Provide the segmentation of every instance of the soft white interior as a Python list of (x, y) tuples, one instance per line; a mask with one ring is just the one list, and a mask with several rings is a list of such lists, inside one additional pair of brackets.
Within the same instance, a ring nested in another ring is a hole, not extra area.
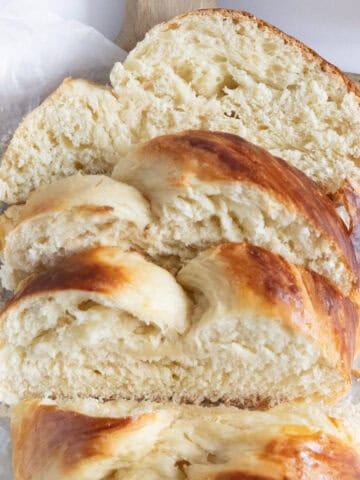
[[(321, 68), (319, 59), (312, 59), (310, 54), (302, 52), (301, 48), (283, 40), (281, 36), (268, 29), (260, 28), (257, 23), (245, 17), (234, 23), (231, 18), (214, 15), (191, 15), (154, 28), (129, 55), (123, 65), (116, 64), (111, 75), (112, 85), (121, 98), (126, 95), (126, 109), (138, 118), (142, 138), (149, 138), (162, 133), (192, 128), (201, 128), (235, 133), (287, 160), (334, 192), (345, 178), (358, 179), (360, 119), (359, 100), (354, 93), (349, 93), (339, 77), (330, 73), (328, 68)], [(148, 102), (140, 101), (140, 93), (145, 89), (149, 96)]]
[[(61, 191), (56, 199), (63, 208), (45, 209), (44, 213), (36, 214), (37, 204), (33, 206), (28, 202), (24, 208), (28, 215), (4, 235), (3, 264), (0, 270), (1, 285), (10, 290), (14, 290), (21, 280), (31, 273), (47, 268), (65, 256), (74, 252), (101, 245), (115, 245), (125, 249), (136, 248), (148, 255), (157, 263), (175, 272), (189, 259), (201, 251), (214, 244), (226, 241), (239, 242), (245, 241), (281, 255), (290, 262), (303, 265), (331, 279), (345, 294), (351, 289), (352, 279), (347, 262), (339, 248), (297, 208), (280, 201), (276, 197), (253, 184), (245, 182), (198, 182), (182, 187), (168, 186), (163, 170), (155, 168), (158, 162), (149, 162), (131, 173), (131, 165), (136, 164), (136, 156), (131, 155), (117, 165), (113, 177), (129, 184), (122, 183), (106, 178), (107, 182), (112, 182), (112, 192), (106, 184), (96, 190), (97, 198), (89, 192), (88, 198), (81, 200), (76, 197), (80, 180), (84, 182), (93, 176), (70, 177), (35, 191), (30, 197), (41, 196), (40, 206), (46, 205), (46, 193), (75, 178), (80, 178), (67, 190)], [(15, 221), (10, 217), (19, 215), (22, 207), (15, 206), (2, 216), (4, 229)], [(77, 204), (70, 203), (77, 199)]]
[(246, 182), (229, 184), (218, 182), (206, 183), (198, 182), (192, 186), (180, 188), (172, 187), (160, 187), (156, 178), (156, 170), (152, 178), (150, 170), (144, 177), (145, 181), (138, 178), (126, 179), (150, 199), (154, 220), (149, 226), (145, 240), (138, 244), (159, 263), (165, 265), (169, 264), (176, 270), (177, 266), (211, 245), (225, 241), (238, 242), (244, 241), (264, 248), (281, 255), (290, 262), (302, 265), (323, 275), (335, 282), (341, 291), (348, 292), (351, 287), (352, 279), (342, 252), (318, 229), (305, 217), (267, 193)]
[(134, 239), (142, 234), (142, 230), (138, 224), (120, 216), (114, 211), (84, 211), (74, 208), (65, 210), (49, 215), (41, 215), (27, 222), (22, 223), (7, 237), (6, 246), (3, 253), (3, 264), (0, 270), (0, 277), (3, 287), (13, 291), (20, 281), (30, 274), (52, 265), (61, 258), (77, 251), (82, 251), (89, 247), (114, 245), (127, 249), (134, 243)]
[(31, 193), (25, 205), (10, 206), (0, 218), (1, 259), (3, 264), (0, 270), (1, 285), (13, 291), (21, 279), (32, 273), (52, 265), (63, 257), (90, 247), (105, 246), (117, 246), (127, 249), (135, 244), (138, 237), (144, 235), (144, 230), (151, 220), (149, 205), (142, 195), (132, 187), (102, 175), (82, 175), (78, 174), (57, 181), (49, 185), (43, 185)]
[(29, 192), (40, 185), (50, 183), (57, 179), (81, 172), (90, 174), (109, 173), (117, 159), (119, 152), (123, 152), (129, 142), (130, 130), (121, 119), (121, 106), (111, 89), (81, 80), (71, 80), (64, 82), (58, 90), (28, 116), (20, 125), (13, 138), (1, 164), (0, 187), (1, 199), (9, 203), (25, 201)]
[(196, 403), (225, 401), (239, 405), (257, 405), (267, 401), (271, 404), (301, 397), (310, 397), (314, 394), (333, 396), (343, 388), (342, 376), (322, 355), (317, 345), (283, 324), (280, 319), (260, 316), (252, 310), (214, 313), (205, 300), (199, 303), (199, 311), (194, 316), (192, 325), (183, 334), (169, 335), (157, 325), (146, 323), (140, 318), (114, 305), (99, 294), (70, 292), (40, 297), (7, 312), (2, 330), (0, 352), (0, 399), (11, 405), (23, 397), (51, 396), (62, 397), (128, 398), (135, 399), (187, 401)]

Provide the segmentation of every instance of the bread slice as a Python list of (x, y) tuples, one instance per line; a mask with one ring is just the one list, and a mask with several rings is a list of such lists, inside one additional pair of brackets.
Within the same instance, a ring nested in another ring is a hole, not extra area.
[[(14, 480), (41, 480), (47, 478), (54, 480), (152, 479), (157, 480), (233, 480), (336, 479), (357, 480), (360, 475), (360, 456), (359, 439), (353, 424), (350, 428), (345, 425), (347, 412), (335, 416), (327, 411), (313, 404), (282, 405), (268, 411), (248, 411), (227, 407), (215, 407), (209, 408), (189, 406), (159, 405), (130, 402), (108, 402), (104, 404), (89, 401), (59, 403), (29, 400), (20, 403), (13, 411), (12, 425)], [(359, 425), (359, 411), (356, 418)]]
[(49, 185), (43, 185), (31, 194), (25, 206), (12, 205), (0, 218), (0, 237), (3, 245), (2, 254), (3, 265), (0, 271), (1, 283), (6, 289), (14, 290), (18, 283), (28, 275), (53, 264), (61, 258), (76, 251), (101, 245), (116, 245), (126, 250), (136, 244), (136, 238), (144, 235), (144, 229), (152, 221), (148, 203), (135, 188), (121, 183), (102, 175), (81, 175), (77, 174)]
[(349, 233), (334, 206), (320, 187), (291, 165), (235, 135), (216, 132), (196, 131), (187, 131), (182, 133), (158, 137), (140, 146), (133, 148), (115, 167), (113, 177), (135, 187), (149, 200), (154, 219), (147, 231), (146, 250), (152, 257), (167, 256), (184, 259), (212, 244), (224, 241), (245, 241), (280, 254), (288, 261), (303, 265), (333, 280), (343, 292), (348, 293), (357, 275), (357, 263)]
[[(336, 68), (300, 42), (268, 24), (245, 12), (221, 9), (190, 12), (154, 27), (127, 57), (123, 64), (116, 63), (111, 73), (111, 82), (116, 93), (126, 100), (126, 106), (133, 116), (139, 117), (143, 137), (151, 138), (157, 135), (190, 128), (216, 130), (237, 134), (290, 162), (322, 185), (330, 192), (337, 191), (345, 178), (359, 181), (360, 153), (360, 90)], [(137, 100), (144, 89), (151, 99), (146, 103)]]
[(152, 29), (130, 54), (124, 64), (116, 64), (111, 74), (113, 90), (78, 80), (67, 80), (37, 109), (26, 117), (15, 133), (0, 167), (0, 200), (11, 203), (25, 201), (30, 191), (40, 185), (82, 171), (89, 173), (110, 173), (117, 157), (131, 145), (146, 141), (160, 134), (190, 129), (219, 130), (237, 134), (287, 160), (323, 185), (328, 192), (335, 192), (346, 178), (356, 183), (359, 179), (360, 137), (359, 89), (338, 70), (302, 44), (271, 26), (244, 12), (219, 9), (191, 12)]
[(82, 80), (66, 79), (57, 90), (46, 99), (41, 105), (28, 115), (18, 127), (2, 160), (0, 170), (0, 199), (8, 203), (17, 203), (25, 201), (30, 191), (43, 184), (80, 172), (94, 174), (110, 172), (121, 148), (128, 143), (129, 129), (121, 120), (119, 129), (119, 118), (122, 107), (113, 91), (109, 88)]
[(289, 261), (306, 266), (330, 278), (344, 293), (348, 294), (357, 276), (357, 264), (349, 232), (335, 210), (335, 206), (318, 186), (294, 167), (234, 135), (202, 131), (190, 131), (156, 138), (134, 149), (119, 162), (114, 171), (114, 177), (132, 185), (128, 186), (103, 177), (77, 175), (40, 188), (30, 195), (25, 207), (13, 206), (0, 219), (3, 246), (1, 277), (4, 287), (12, 289), (28, 274), (52, 264), (55, 260), (80, 249), (100, 245), (113, 245), (136, 248), (149, 255), (155, 262), (176, 272), (184, 262), (211, 245), (225, 241), (246, 241), (280, 254)]
[(177, 275), (178, 284), (169, 272), (145, 260), (137, 253), (125, 253), (115, 247), (100, 247), (69, 257), (47, 271), (28, 278), (0, 315), (0, 401), (13, 405), (22, 398), (51, 396), (57, 398), (90, 397), (103, 399), (120, 398), (199, 403), (220, 402), (253, 406), (273, 404), (292, 399), (318, 397), (330, 402), (342, 395), (349, 387), (358, 329), (358, 317), (352, 303), (321, 276), (286, 262), (281, 257), (256, 247), (244, 244), (228, 243), (211, 248), (193, 259)]

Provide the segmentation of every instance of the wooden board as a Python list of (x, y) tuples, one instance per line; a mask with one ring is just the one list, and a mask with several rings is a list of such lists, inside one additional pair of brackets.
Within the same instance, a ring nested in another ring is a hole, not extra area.
[(155, 25), (168, 20), (182, 13), (193, 10), (204, 8), (213, 8), (217, 5), (215, 0), (126, 0), (125, 11), (123, 18), (121, 30), (115, 41), (115, 43), (126, 51), (132, 50), (135, 46), (137, 42), (143, 39), (147, 31)]
[(347, 72), (345, 72), (348, 77), (357, 84), (357, 85), (360, 89), (360, 74), (351, 73)]

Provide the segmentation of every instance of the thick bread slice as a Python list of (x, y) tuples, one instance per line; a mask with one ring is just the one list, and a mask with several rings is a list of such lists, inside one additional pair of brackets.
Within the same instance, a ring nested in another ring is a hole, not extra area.
[(346, 177), (357, 183), (359, 178), (360, 136), (359, 90), (335, 68), (299, 42), (247, 13), (220, 9), (193, 12), (153, 28), (130, 54), (124, 64), (116, 64), (110, 77), (115, 91), (79, 80), (66, 82), (36, 110), (28, 115), (15, 133), (0, 167), (0, 200), (12, 203), (25, 201), (32, 188), (78, 171), (110, 173), (115, 160), (129, 145), (139, 143), (164, 133), (180, 131), (188, 128), (218, 130), (238, 134), (284, 158), (324, 185), (328, 192), (336, 191)]
[[(134, 186), (130, 187), (102, 177), (98, 182), (95, 176), (74, 176), (40, 188), (30, 195), (25, 207), (13, 206), (0, 219), (1, 235), (3, 244), (1, 278), (5, 287), (11, 289), (26, 275), (52, 264), (54, 260), (72, 252), (91, 246), (104, 245), (132, 246), (151, 256), (155, 262), (175, 271), (187, 260), (214, 243), (226, 241), (247, 241), (282, 255), (289, 261), (306, 266), (330, 278), (343, 292), (348, 293), (357, 275), (356, 261), (350, 235), (332, 203), (320, 188), (294, 167), (234, 135), (200, 131), (191, 131), (157, 138), (133, 149), (115, 168), (114, 176)], [(145, 200), (134, 188), (138, 189), (150, 203), (150, 214)]]
[(135, 188), (121, 183), (102, 175), (81, 175), (77, 174), (49, 185), (41, 186), (31, 194), (25, 206), (11, 206), (0, 218), (0, 237), (3, 245), (2, 256), (3, 265), (0, 271), (2, 286), (13, 291), (20, 281), (28, 275), (55, 263), (58, 259), (80, 250), (101, 245), (116, 245), (126, 249), (136, 244), (136, 238), (144, 235), (144, 229), (152, 220), (147, 202)]
[(249, 411), (226, 407), (207, 408), (190, 406), (156, 405), (143, 402), (108, 402), (104, 404), (90, 401), (57, 404), (35, 400), (28, 400), (20, 403), (13, 411), (12, 425), (14, 480), (131, 480), (282, 480), (286, 479), (297, 480), (357, 480), (360, 476), (360, 448), (355, 429), (346, 427), (346, 413), (335, 416), (312, 404), (285, 404), (267, 411)]
[(102, 247), (69, 257), (47, 271), (27, 279), (0, 316), (0, 401), (12, 404), (23, 398), (52, 396), (57, 398), (76, 397), (147, 399), (156, 401), (223, 402), (254, 406), (273, 404), (292, 399), (318, 397), (330, 402), (342, 395), (349, 387), (358, 328), (358, 317), (352, 303), (320, 275), (288, 263), (279, 256), (246, 244), (228, 243), (209, 249), (188, 263), (178, 274), (178, 282), (186, 289), (187, 295), (168, 272), (144, 260), (137, 253), (123, 253), (118, 248)]
[(79, 172), (90, 173), (109, 173), (124, 145), (128, 144), (129, 130), (125, 124), (119, 124), (121, 105), (110, 88), (83, 80), (66, 79), (56, 91), (24, 119), (16, 131), (10, 144), (2, 160), (0, 170), (0, 197), (4, 202), (15, 203), (25, 201), (29, 192), (41, 185)]
[(212, 244), (224, 241), (246, 241), (280, 254), (288, 261), (303, 265), (332, 279), (342, 291), (349, 292), (357, 273), (357, 262), (349, 234), (334, 205), (320, 187), (291, 165), (235, 135), (216, 132), (188, 131), (182, 133), (158, 137), (133, 149), (115, 167), (113, 177), (134, 186), (149, 200), (154, 219), (147, 231), (146, 250), (154, 257), (163, 255), (185, 258)]
[[(154, 27), (127, 57), (124, 64), (117, 63), (111, 74), (111, 82), (118, 95), (125, 98), (128, 112), (141, 119), (141, 136), (150, 138), (160, 134), (190, 128), (218, 130), (237, 134), (285, 159), (325, 186), (327, 191), (335, 192), (346, 178), (358, 181), (360, 177), (360, 92), (355, 85), (337, 69), (300, 42), (246, 12), (219, 9), (190, 12)], [(143, 89), (150, 95), (147, 103), (137, 101)]]

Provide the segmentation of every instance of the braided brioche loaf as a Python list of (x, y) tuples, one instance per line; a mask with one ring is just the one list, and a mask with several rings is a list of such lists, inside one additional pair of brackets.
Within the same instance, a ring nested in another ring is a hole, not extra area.
[[(19, 287), (0, 315), (0, 401), (12, 404), (29, 397), (55, 397), (60, 403), (26, 400), (13, 411), (14, 479), (149, 479), (234, 480), (337, 478), (355, 480), (360, 474), (359, 441), (339, 420), (310, 405), (284, 404), (266, 412), (241, 412), (232, 408), (139, 404), (124, 401), (101, 404), (90, 399), (134, 399), (259, 407), (307, 399), (337, 400), (350, 388), (353, 359), (358, 350), (358, 293), (353, 291), (358, 279), (358, 206), (360, 109), (358, 90), (340, 72), (297, 41), (246, 13), (222, 10), (209, 10), (185, 15), (153, 28), (122, 65), (116, 64), (111, 74), (112, 87), (104, 87), (81, 80), (67, 80), (19, 125), (0, 167), (0, 199), (10, 203), (23, 202), (36, 187), (24, 206), (12, 206), (1, 219), (2, 259), (1, 279), (7, 288)], [(345, 208), (342, 221), (328, 195)], [(88, 398), (71, 404), (61, 403), (67, 397)], [(179, 134), (185, 128), (202, 129)], [(266, 148), (270, 154), (245, 140)]]
[(312, 405), (299, 404), (295, 405), (284, 404), (266, 412), (256, 411), (241, 411), (234, 408), (215, 407), (207, 408), (188, 406), (158, 405), (130, 402), (109, 402), (104, 404), (88, 401), (60, 404), (33, 400), (20, 403), (13, 412), (12, 425), (12, 435), (14, 446), (14, 480), (131, 480), (282, 480), (286, 479), (301, 480), (329, 479), (334, 480), (357, 480), (360, 475), (359, 437), (355, 427), (359, 425), (359, 413), (352, 418), (351, 427), (345, 425), (348, 415), (346, 411), (335, 415)]
[(147, 261), (135, 252), (124, 252), (116, 247), (100, 247), (71, 256), (46, 271), (25, 280), (0, 316), (0, 401), (12, 404), (23, 398), (53, 396), (57, 398), (76, 397), (146, 399), (158, 401), (229, 403), (241, 406), (256, 406), (303, 398), (323, 398), (329, 401), (339, 398), (350, 386), (352, 362), (357, 348), (358, 316), (351, 302), (320, 275), (288, 263), (280, 256), (249, 244), (225, 243), (202, 252), (181, 269), (176, 279), (165, 270)]
[(0, 200), (12, 203), (25, 201), (30, 191), (40, 185), (77, 172), (110, 174), (119, 157), (132, 145), (146, 141), (161, 134), (189, 129), (219, 130), (240, 135), (288, 161), (324, 186), (327, 192), (336, 192), (345, 178), (359, 183), (360, 136), (359, 90), (342, 73), (299, 42), (247, 13), (220, 9), (192, 12), (153, 28), (129, 55), (123, 65), (116, 64), (111, 74), (112, 89), (80, 80), (67, 80), (41, 105), (26, 117), (15, 133), (0, 167)]
[(357, 276), (356, 260), (350, 233), (337, 213), (334, 205), (319, 187), (295, 167), (240, 138), (229, 134), (201, 131), (190, 131), (159, 137), (135, 148), (117, 163), (113, 176), (129, 185), (101, 176), (84, 176), (76, 175), (42, 187), (31, 194), (25, 206), (13, 206), (0, 218), (1, 234), (3, 247), (1, 277), (4, 286), (11, 290), (28, 274), (50, 265), (67, 254), (92, 246), (113, 245), (136, 248), (149, 255), (155, 262), (176, 272), (184, 262), (213, 244), (226, 241), (245, 241), (282, 255), (288, 261), (305, 266), (329, 278), (345, 293), (349, 293)]

